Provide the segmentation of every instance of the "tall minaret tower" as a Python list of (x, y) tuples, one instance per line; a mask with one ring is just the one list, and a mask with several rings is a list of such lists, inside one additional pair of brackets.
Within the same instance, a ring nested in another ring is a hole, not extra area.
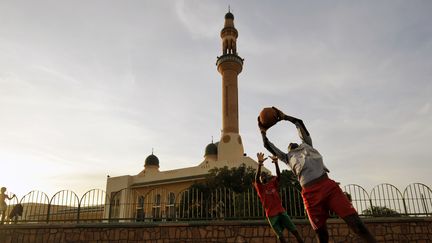
[(225, 160), (229, 162), (236, 162), (243, 156), (244, 152), (241, 138), (239, 132), (238, 98), (238, 76), (242, 70), (243, 64), (243, 59), (237, 55), (236, 41), (238, 36), (238, 32), (234, 26), (234, 15), (229, 11), (225, 16), (225, 23), (220, 35), (222, 40), (222, 56), (217, 58), (217, 69), (222, 76), (222, 130), (221, 139), (218, 148), (218, 160)]

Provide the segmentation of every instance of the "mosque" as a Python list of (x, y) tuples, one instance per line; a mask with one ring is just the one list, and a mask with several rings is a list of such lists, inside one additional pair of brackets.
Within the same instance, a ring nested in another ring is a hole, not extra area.
[(109, 209), (105, 212), (106, 216), (121, 218), (140, 217), (156, 217), (169, 218), (174, 216), (174, 204), (179, 201), (179, 195), (193, 184), (204, 180), (210, 169), (227, 166), (228, 168), (237, 167), (244, 163), (247, 167), (257, 168), (257, 162), (244, 154), (243, 142), (239, 133), (238, 94), (238, 76), (242, 70), (244, 60), (237, 53), (236, 41), (238, 37), (238, 32), (234, 25), (234, 15), (229, 11), (225, 16), (225, 22), (220, 34), (222, 43), (222, 55), (217, 58), (216, 67), (222, 78), (222, 127), (220, 141), (208, 144), (205, 149), (204, 158), (197, 166), (165, 171), (159, 171), (159, 158), (153, 153), (145, 159), (144, 169), (136, 175), (127, 175), (107, 178), (106, 192), (111, 201)]

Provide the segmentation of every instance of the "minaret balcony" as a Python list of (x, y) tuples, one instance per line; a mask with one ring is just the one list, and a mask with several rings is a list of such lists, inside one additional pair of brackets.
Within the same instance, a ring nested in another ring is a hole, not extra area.
[(234, 62), (240, 64), (242, 67), (244, 59), (235, 54), (226, 54), (218, 57), (217, 58), (216, 66), (218, 66), (222, 63), (227, 62)]

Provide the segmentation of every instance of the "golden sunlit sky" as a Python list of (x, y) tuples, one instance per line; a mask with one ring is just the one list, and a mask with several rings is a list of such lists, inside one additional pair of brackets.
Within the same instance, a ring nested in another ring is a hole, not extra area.
[[(411, 183), (417, 182), (432, 186), (432, 125), (432, 1), (410, 1), (323, 1), (315, 2), (293, 1), (116, 1), (112, 0), (36, 1), (2, 0), (0, 4), (0, 139), (1, 185), (21, 197), (32, 190), (39, 190), (51, 195), (60, 190), (71, 190), (80, 195), (93, 188), (105, 189), (106, 176), (137, 175), (143, 168), (145, 158), (154, 150), (160, 161), (160, 170), (167, 170), (195, 166), (203, 160), (204, 148), (214, 138), (219, 140), (221, 125), (221, 77), (215, 67), (216, 57), (221, 55), (220, 33), (229, 4), (240, 36), (237, 43), (239, 55), (245, 59), (243, 71), (239, 77), (239, 107), (240, 129), (246, 153), (254, 159), (257, 152), (264, 150), (255, 119), (263, 107), (276, 106), (286, 113), (303, 119), (311, 134), (315, 146), (323, 156), (331, 177), (343, 185), (359, 183), (369, 191), (376, 185), (389, 182), (402, 190)], [(283, 150), (290, 141), (299, 141), (294, 126), (284, 121), (268, 132), (269, 138)]]

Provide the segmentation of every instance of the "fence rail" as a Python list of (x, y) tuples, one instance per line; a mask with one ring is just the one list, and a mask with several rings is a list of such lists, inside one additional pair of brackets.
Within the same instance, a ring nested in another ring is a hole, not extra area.
[[(11, 200), (5, 214), (5, 223), (84, 223), (97, 222), (101, 223), (120, 222), (186, 221), (195, 220), (221, 220), (260, 219), (264, 218), (265, 214), (255, 190), (251, 188), (240, 194), (226, 188), (217, 189), (211, 192), (204, 192), (194, 189), (188, 189), (176, 194), (163, 188), (156, 188), (144, 194), (139, 193), (133, 189), (125, 189), (112, 193), (111, 197), (107, 195), (105, 191), (97, 189), (88, 190), (81, 198), (71, 191), (63, 190), (56, 193), (50, 198), (44, 193), (40, 191), (31, 191), (19, 200), (15, 198)], [(408, 217), (432, 217), (432, 190), (426, 185), (419, 183), (414, 183), (407, 186), (403, 192), (390, 184), (381, 184), (374, 187), (369, 193), (361, 186), (354, 184), (347, 185), (342, 188), (349, 196), (353, 205), (362, 217), (387, 217), (391, 216)], [(293, 218), (307, 218), (300, 192), (296, 187), (285, 187), (280, 189), (282, 202), (288, 213)]]

